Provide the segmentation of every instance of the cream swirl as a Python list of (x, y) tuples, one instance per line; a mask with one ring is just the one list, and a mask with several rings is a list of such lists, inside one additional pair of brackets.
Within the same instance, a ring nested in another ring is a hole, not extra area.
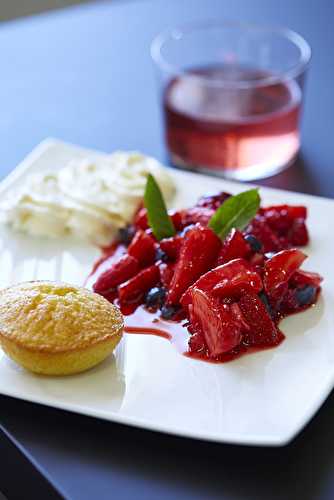
[(35, 236), (60, 237), (71, 235), (86, 239), (98, 245), (105, 245), (109, 244), (118, 228), (130, 223), (143, 198), (147, 175), (153, 173), (166, 199), (171, 199), (175, 190), (174, 183), (166, 168), (153, 158), (136, 152), (116, 152), (110, 155), (101, 156), (98, 160), (83, 159), (71, 161), (67, 166), (55, 172), (27, 176), (24, 184), (17, 189), (10, 190), (0, 206), (6, 222), (16, 229)]

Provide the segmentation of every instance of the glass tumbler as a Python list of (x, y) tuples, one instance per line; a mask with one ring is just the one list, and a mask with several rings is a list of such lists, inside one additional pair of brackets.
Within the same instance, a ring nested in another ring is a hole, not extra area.
[(212, 173), (232, 179), (249, 180), (270, 176), (289, 166), (300, 149), (300, 119), (305, 75), (311, 56), (310, 46), (300, 35), (288, 29), (227, 22), (209, 22), (172, 29), (158, 35), (152, 42), (151, 54), (157, 68), (164, 119), (166, 144), (173, 164), (178, 167)]

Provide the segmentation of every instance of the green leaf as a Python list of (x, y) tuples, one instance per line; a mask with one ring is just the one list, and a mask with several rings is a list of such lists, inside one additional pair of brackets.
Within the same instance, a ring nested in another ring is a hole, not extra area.
[(144, 204), (147, 210), (148, 221), (153, 233), (158, 240), (168, 237), (175, 236), (176, 232), (172, 221), (168, 214), (164, 199), (160, 189), (154, 177), (149, 173), (147, 180), (144, 196)]
[(220, 238), (224, 239), (233, 228), (239, 229), (241, 230), (245, 228), (249, 222), (253, 219), (257, 212), (260, 204), (260, 197), (257, 189), (252, 189), (230, 197), (218, 208), (211, 218), (208, 225)]

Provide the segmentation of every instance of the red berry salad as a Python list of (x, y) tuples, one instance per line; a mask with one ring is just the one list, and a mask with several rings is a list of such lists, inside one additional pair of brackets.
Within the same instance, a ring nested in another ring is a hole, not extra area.
[(143, 207), (137, 212), (133, 224), (120, 230), (118, 240), (108, 249), (94, 269), (93, 290), (119, 306), (124, 315), (135, 317), (139, 310), (147, 313), (145, 317), (152, 315), (152, 325), (157, 324), (161, 330), (165, 324), (177, 325), (187, 342), (187, 355), (210, 361), (219, 362), (228, 361), (246, 352), (277, 346), (285, 337), (278, 326), (281, 319), (287, 315), (299, 312), (316, 303), (321, 287), (322, 276), (300, 269), (307, 256), (297, 247), (305, 246), (309, 240), (306, 224), (307, 211), (305, 207), (284, 205), (261, 207), (258, 189), (253, 189), (234, 195), (223, 192), (200, 198), (194, 207), (177, 211), (167, 211), (163, 198), (154, 177), (150, 175), (147, 181)]

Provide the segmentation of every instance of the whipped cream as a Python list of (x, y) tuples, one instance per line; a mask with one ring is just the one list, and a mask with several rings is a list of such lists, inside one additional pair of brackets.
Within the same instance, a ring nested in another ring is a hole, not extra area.
[(170, 200), (175, 191), (174, 183), (166, 168), (153, 158), (136, 152), (124, 152), (120, 151), (94, 160), (86, 159), (74, 160), (59, 171), (27, 176), (19, 188), (10, 190), (0, 206), (4, 220), (15, 229), (22, 231), (34, 236), (61, 237), (72, 235), (86, 239), (98, 245), (109, 245), (119, 228), (131, 222), (143, 198), (147, 175), (153, 174), (159, 185), (166, 200)]

